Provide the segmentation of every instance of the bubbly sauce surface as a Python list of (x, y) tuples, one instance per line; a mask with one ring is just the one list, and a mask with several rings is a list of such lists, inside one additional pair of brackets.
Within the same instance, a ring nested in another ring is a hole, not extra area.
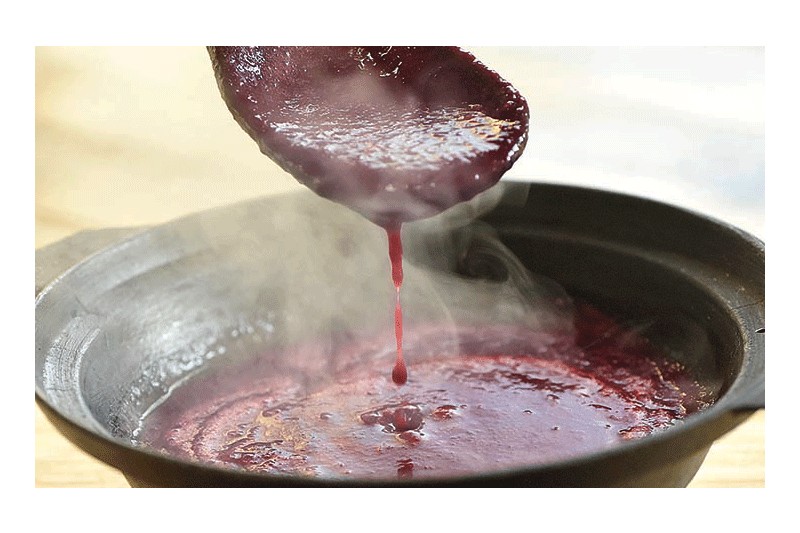
[[(333, 158), (356, 162), (373, 169), (401, 169), (406, 172), (436, 171), (451, 163), (469, 163), (482, 154), (489, 153), (518, 136), (521, 126), (519, 122), (497, 119), (481, 112), (479, 105), (433, 109), (395, 109), (391, 107), (353, 106), (334, 109), (311, 103), (296, 106), (296, 112), (287, 116), (285, 120), (273, 123), (272, 128), (287, 138), (293, 146), (319, 151)], [(444, 186), (440, 179), (423, 183), (410, 181), (387, 183), (384, 187), (389, 193), (402, 187)]]
[[(362, 361), (316, 386), (279, 376), (261, 375), (249, 367), (228, 375), (212, 389), (204, 379), (190, 380), (143, 421), (141, 443), (183, 458), (230, 468), (271, 474), (363, 479), (384, 479), (457, 476), (552, 462), (596, 451), (664, 429), (705, 405), (701, 388), (681, 366), (662, 357), (647, 341), (625, 331), (625, 342), (600, 338), (588, 348), (580, 348), (581, 332), (573, 337), (512, 332), (513, 342), (507, 342), (508, 331), (486, 328), (464, 333), (475, 340), (464, 345), (516, 348), (514, 353), (473, 353), (435, 356), (413, 363), (414, 371), (401, 388), (385, 374), (387, 352), (366, 365)], [(431, 335), (426, 342), (426, 351), (453, 350), (449, 335)], [(585, 317), (583, 334), (599, 327), (608, 332), (608, 319), (594, 311)]]

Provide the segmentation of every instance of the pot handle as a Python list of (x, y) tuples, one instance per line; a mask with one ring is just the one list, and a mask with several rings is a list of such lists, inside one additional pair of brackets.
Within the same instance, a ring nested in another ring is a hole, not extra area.
[(762, 381), (747, 389), (737, 394), (730, 402), (728, 406), (731, 411), (738, 412), (754, 412), (760, 410), (765, 409), (765, 389), (764, 382)]
[(35, 257), (35, 296), (38, 296), (43, 289), (67, 270), (91, 255), (111, 245), (146, 229), (142, 227), (134, 227), (132, 228), (113, 228), (82, 231), (37, 250)]
[(764, 400), (764, 387), (759, 387), (759, 391), (751, 391), (734, 401), (732, 406), (732, 410), (738, 412), (755, 412), (760, 410), (766, 408), (766, 403)]

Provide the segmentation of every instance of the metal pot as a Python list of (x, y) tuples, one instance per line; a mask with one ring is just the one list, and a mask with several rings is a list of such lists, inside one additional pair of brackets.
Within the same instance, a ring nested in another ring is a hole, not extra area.
[[(131, 440), (141, 416), (182, 380), (206, 368), (250, 356), (264, 346), (286, 346), (331, 332), (345, 312), (357, 327), (370, 328), (387, 307), (381, 298), (343, 298), (357, 287), (367, 295), (381, 294), (386, 286), (385, 240), (380, 230), (352, 213), (308, 193), (261, 199), (196, 214), (150, 229), (101, 231), (79, 234), (37, 252), (36, 343), (36, 401), (55, 426), (79, 447), (122, 472), (133, 486), (649, 486), (686, 486), (695, 475), (712, 443), (764, 406), (764, 244), (757, 239), (723, 223), (686, 210), (635, 197), (589, 189), (553, 185), (510, 183), (498, 185), (503, 200), (480, 217), (528, 269), (560, 283), (567, 292), (622, 313), (680, 317), (702, 337), (701, 346), (683, 351), (682, 362), (717, 392), (714, 404), (666, 431), (566, 461), (456, 478), (397, 480), (348, 480), (259, 475), (193, 463), (133, 445)], [(423, 229), (409, 239), (407, 258), (413, 270), (443, 268), (424, 251), (432, 232)], [(452, 216), (442, 234), (456, 236), (477, 222), (455, 222)], [(312, 247), (296, 239), (299, 232), (321, 233), (323, 244)], [(427, 288), (408, 296), (425, 315)], [(672, 343), (688, 342), (685, 331), (663, 331)], [(258, 325), (270, 314), (270, 335), (258, 335)], [(327, 249), (339, 259), (333, 264), (317, 255)], [(321, 298), (336, 304), (319, 311)]]

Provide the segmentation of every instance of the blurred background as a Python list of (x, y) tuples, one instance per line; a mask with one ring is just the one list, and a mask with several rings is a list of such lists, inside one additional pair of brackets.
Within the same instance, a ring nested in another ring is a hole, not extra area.
[[(466, 47), (520, 90), (531, 107), (531, 136), (524, 154), (504, 179), (576, 184), (645, 196), (705, 213), (764, 238), (764, 48), (700, 47), (646, 48), (544, 48)], [(40, 47), (36, 49), (35, 184), (35, 246), (39, 248), (83, 229), (153, 225), (199, 210), (302, 187), (264, 156), (233, 120), (220, 97), (204, 47)], [(74, 448), (36, 410), (36, 486), (128, 486), (122, 476)], [(692, 486), (764, 486), (763, 411), (715, 445)]]

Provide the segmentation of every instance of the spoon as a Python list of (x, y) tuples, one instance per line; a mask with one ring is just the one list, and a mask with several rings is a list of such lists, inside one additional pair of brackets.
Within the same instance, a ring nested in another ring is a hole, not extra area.
[(521, 155), (527, 139), (528, 107), (523, 97), (508, 83), (466, 51), (453, 47), (208, 47), (222, 97), (239, 125), (256, 141), (262, 151), (303, 184), (321, 196), (347, 206), (384, 228), (399, 228), (401, 223), (430, 217), (493, 186)]
[(527, 138), (528, 110), (526, 102), (513, 87), (467, 52), (454, 47), (210, 47), (209, 52), (223, 99), (239, 124), (258, 144), (262, 151), (315, 193), (353, 209), (386, 230), (395, 292), (395, 331), (397, 355), (391, 378), (398, 386), (406, 383), (408, 375), (403, 353), (403, 316), (400, 293), (403, 280), (401, 227), (402, 223), (432, 216), (493, 186), (521, 154)]

